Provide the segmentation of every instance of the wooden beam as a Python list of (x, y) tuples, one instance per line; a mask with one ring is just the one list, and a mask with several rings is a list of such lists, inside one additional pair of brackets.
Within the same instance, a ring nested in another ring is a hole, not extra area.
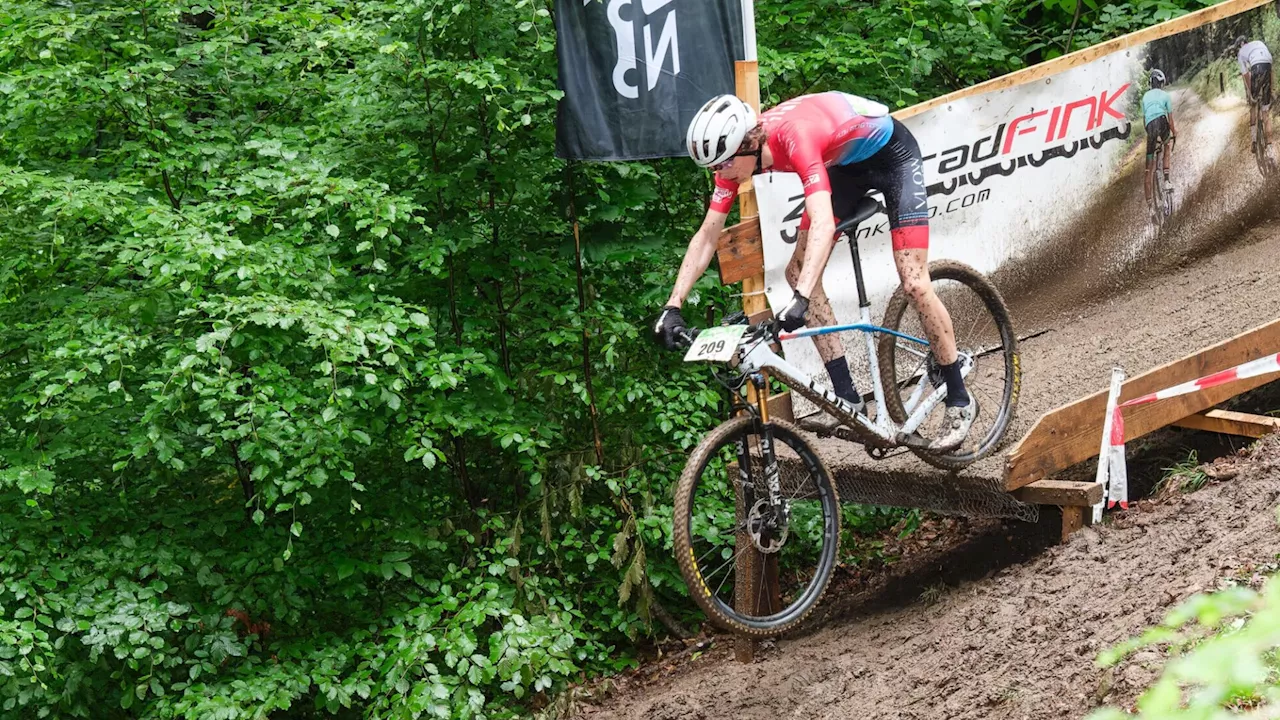
[(1062, 520), (1060, 538), (1060, 542), (1064, 543), (1069, 540), (1070, 535), (1082, 528), (1085, 523), (1085, 516), (1090, 511), (1086, 508), (1077, 506), (1067, 506), (1061, 508), (1062, 512)]
[(1085, 482), (1050, 480), (1046, 479), (1031, 483), (1015, 491), (1013, 495), (1019, 501), (1032, 504), (1080, 507), (1092, 507), (1103, 499), (1103, 486), (1095, 482)]
[(747, 217), (745, 221), (724, 230), (719, 237), (717, 251), (718, 266), (721, 283), (727, 285), (745, 281), (758, 275), (763, 277), (764, 259), (759, 216)]
[(771, 309), (767, 308), (748, 317), (748, 323), (752, 325), (757, 325), (774, 317)]
[(790, 392), (783, 392), (769, 396), (768, 402), (769, 414), (771, 418), (784, 420), (790, 422), (794, 422), (793, 398)]
[(1179, 427), (1202, 430), (1224, 434), (1254, 438), (1258, 438), (1280, 430), (1280, 418), (1216, 409), (1193, 414), (1172, 424)]
[(891, 114), (900, 120), (946, 105), (961, 99), (1031, 83), (1093, 61), (1107, 55), (1173, 35), (1271, 3), (1274, 0), (1229, 0), (1208, 8), (1173, 19), (1160, 24), (1029, 67), (898, 111)]
[[(1051, 475), (1098, 454), (1107, 392), (1103, 390), (1043, 415), (1023, 438), (1011, 448), (1006, 458), (1004, 476), (1006, 489), (1011, 491)], [(1123, 385), (1120, 401), (1153, 392), (1280, 351), (1280, 319), (1132, 378)], [(1237, 395), (1277, 379), (1274, 374), (1224, 384), (1198, 392), (1124, 410), (1126, 439), (1132, 440), (1206, 409), (1213, 407)], [(1099, 386), (1106, 379), (1099, 377)]]

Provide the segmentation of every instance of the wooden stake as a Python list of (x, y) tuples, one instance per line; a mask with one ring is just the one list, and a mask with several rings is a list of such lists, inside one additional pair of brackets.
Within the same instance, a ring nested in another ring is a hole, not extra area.
[[(752, 547), (750, 537), (745, 533), (738, 533), (737, 543), (746, 543), (747, 551), (738, 553), (735, 571), (735, 602), (740, 612), (757, 614), (759, 610), (756, 594), (752, 590), (759, 586), (757, 573), (770, 569), (776, 575), (776, 563), (769, 563), (767, 569), (760, 554)], [(753, 59), (735, 62), (735, 82), (737, 95), (759, 112), (758, 63)], [(767, 301), (764, 295), (764, 269), (762, 263), (757, 271), (742, 280), (743, 310), (748, 316), (767, 310)], [(742, 223), (758, 222), (758, 209), (752, 180), (748, 180), (740, 186), (738, 198), (740, 215)], [(739, 636), (735, 643), (735, 655), (738, 662), (748, 663), (754, 660), (755, 640)], [(748, 403), (756, 403), (756, 391), (752, 383), (747, 383)], [(738, 499), (740, 526), (748, 509), (741, 507), (743, 503), (740, 493)], [(775, 576), (770, 584), (777, 585)]]
[(1077, 506), (1066, 506), (1061, 507), (1062, 515), (1062, 520), (1060, 542), (1064, 543), (1068, 541), (1070, 535), (1084, 526), (1086, 513), (1090, 511), (1088, 508)]

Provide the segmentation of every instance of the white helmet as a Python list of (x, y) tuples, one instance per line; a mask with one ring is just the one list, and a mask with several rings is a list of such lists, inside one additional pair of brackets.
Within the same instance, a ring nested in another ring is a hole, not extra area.
[(756, 126), (756, 113), (749, 105), (734, 95), (725, 94), (712, 98), (696, 113), (687, 130), (686, 145), (692, 158), (700, 167), (710, 167), (722, 163), (735, 155), (738, 151), (747, 132)]

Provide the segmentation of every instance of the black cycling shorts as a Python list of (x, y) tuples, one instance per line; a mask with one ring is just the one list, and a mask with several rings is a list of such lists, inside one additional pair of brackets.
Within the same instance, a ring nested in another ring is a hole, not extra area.
[(1162, 140), (1167, 141), (1171, 133), (1167, 115), (1162, 115), (1146, 124), (1146, 133), (1147, 137), (1146, 154), (1148, 159), (1151, 159), (1154, 155), (1157, 140)]
[(1250, 87), (1252, 96), (1257, 99), (1261, 99), (1264, 109), (1269, 109), (1272, 101), (1272, 76), (1270, 63), (1259, 63), (1250, 67)]
[(929, 237), (929, 212), (922, 157), (917, 141), (906, 127), (894, 118), (892, 135), (886, 145), (866, 160), (846, 165), (834, 165), (827, 168), (831, 187), (833, 213), (837, 221), (852, 214), (858, 201), (873, 189), (883, 193), (890, 227), (893, 250), (927, 249)]

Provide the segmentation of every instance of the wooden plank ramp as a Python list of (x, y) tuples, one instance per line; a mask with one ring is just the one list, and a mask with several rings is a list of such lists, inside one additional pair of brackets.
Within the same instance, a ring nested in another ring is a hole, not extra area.
[[(1048, 412), (1007, 452), (1004, 470), (1005, 490), (1013, 491), (1098, 455), (1107, 398), (1105, 389), (1094, 394)], [(1125, 382), (1120, 395), (1121, 402), (1211, 374), (1280, 351), (1280, 320), (1276, 320), (1136, 376)], [(1262, 375), (1217, 386), (1199, 392), (1125, 409), (1125, 439), (1132, 440), (1210, 409), (1235, 396), (1275, 380), (1275, 375)]]

